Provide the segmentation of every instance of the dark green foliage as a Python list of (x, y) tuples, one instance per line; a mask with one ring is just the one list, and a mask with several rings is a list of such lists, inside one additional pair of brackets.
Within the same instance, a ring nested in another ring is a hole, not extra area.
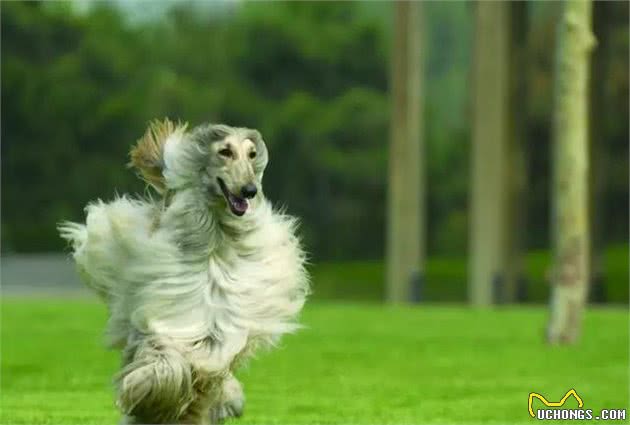
[[(381, 259), (384, 253), (385, 193), (389, 115), (388, 82), (391, 4), (384, 2), (293, 2), (218, 4), (205, 8), (199, 3), (177, 2), (162, 19), (134, 22), (109, 3), (96, 2), (87, 14), (73, 13), (71, 3), (7, 2), (2, 5), (2, 251), (41, 251), (63, 248), (54, 226), (61, 219), (81, 220), (84, 203), (96, 198), (111, 198), (115, 192), (143, 192), (143, 185), (125, 166), (129, 146), (142, 135), (150, 119), (167, 117), (189, 121), (192, 125), (208, 120), (260, 128), (268, 144), (272, 158), (265, 179), (267, 196), (302, 218), (305, 241), (315, 260)], [(472, 20), (468, 4), (427, 2), (425, 129), (427, 150), (428, 242), (430, 254), (464, 255), (467, 247), (468, 161), (468, 81)], [(547, 247), (548, 226), (548, 169), (551, 78), (550, 40), (553, 36), (554, 7), (541, 5), (532, 8), (531, 65), (526, 74), (531, 96), (522, 111), (529, 114), (528, 247)], [(605, 242), (625, 240), (628, 229), (627, 135), (628, 131), (627, 22), (619, 20), (611, 30), (608, 94), (611, 102), (601, 143), (607, 158)], [(624, 16), (621, 2), (613, 15)]]
[[(311, 268), (313, 279), (313, 298), (317, 300), (332, 300), (336, 299), (356, 301), (369, 301), (378, 302), (384, 298), (384, 280), (385, 272), (382, 261), (362, 262), (320, 263)], [(462, 257), (430, 257), (426, 263), (425, 282), (422, 290), (424, 302), (435, 302), (442, 301), (463, 303), (467, 301), (467, 259)], [(603, 277), (606, 302), (617, 304), (627, 304), (629, 300), (628, 273), (628, 259), (629, 253), (627, 245), (616, 245), (610, 247), (604, 252)], [(550, 287), (547, 276), (551, 261), (548, 251), (533, 251), (526, 255), (524, 267), (527, 294), (525, 303), (545, 303), (549, 298)]]
[[(119, 13), (104, 3), (83, 17), (41, 4), (8, 3), (3, 11), (2, 113), (3, 193), (2, 241), (4, 251), (37, 251), (62, 248), (53, 226), (61, 219), (80, 219), (85, 202), (98, 197), (110, 198), (115, 192), (142, 191), (142, 186), (125, 166), (128, 146), (141, 136), (149, 119), (166, 116), (188, 120), (193, 125), (207, 120), (260, 128), (265, 136), (273, 159), (265, 178), (268, 195), (302, 217), (307, 244), (320, 257), (381, 256), (384, 208), (373, 208), (384, 203), (384, 177), (388, 114), (384, 31), (378, 19), (356, 16), (354, 4), (276, 4), (272, 9), (261, 4), (249, 4), (229, 19), (200, 18), (188, 4), (177, 5), (164, 20), (133, 26), (126, 24)], [(366, 52), (357, 62), (355, 52)], [(372, 226), (373, 232), (361, 231)]]

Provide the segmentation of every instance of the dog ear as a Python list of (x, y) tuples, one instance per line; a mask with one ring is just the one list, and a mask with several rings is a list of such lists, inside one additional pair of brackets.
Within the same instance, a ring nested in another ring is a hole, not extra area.
[(147, 183), (156, 189), (162, 195), (166, 190), (166, 185), (163, 173), (164, 169), (164, 146), (169, 137), (176, 132), (185, 133), (188, 124), (179, 122), (176, 124), (166, 118), (161, 121), (157, 120), (152, 121), (143, 135), (131, 149), (129, 167), (135, 168), (141, 178)]
[(263, 139), (262, 134), (257, 130), (251, 129), (249, 135), (256, 147), (257, 155), (256, 159), (254, 163), (254, 170), (256, 174), (257, 179), (261, 182), (268, 162), (268, 151), (265, 143)]

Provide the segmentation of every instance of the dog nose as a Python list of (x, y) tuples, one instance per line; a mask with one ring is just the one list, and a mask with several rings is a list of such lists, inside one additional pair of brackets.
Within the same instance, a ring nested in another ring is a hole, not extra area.
[(242, 196), (249, 199), (254, 197), (257, 193), (257, 189), (256, 185), (252, 183), (248, 183), (242, 187), (241, 192)]

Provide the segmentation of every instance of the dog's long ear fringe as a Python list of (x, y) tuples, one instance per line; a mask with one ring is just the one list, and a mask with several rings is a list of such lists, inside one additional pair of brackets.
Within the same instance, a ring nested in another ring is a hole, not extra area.
[(156, 189), (162, 195), (166, 190), (166, 186), (163, 174), (164, 164), (164, 146), (169, 137), (175, 133), (183, 133), (186, 131), (188, 124), (180, 122), (176, 124), (166, 118), (161, 121), (157, 120), (152, 121), (143, 135), (132, 148), (130, 152), (130, 160), (128, 166), (137, 170), (139, 175), (143, 180)]

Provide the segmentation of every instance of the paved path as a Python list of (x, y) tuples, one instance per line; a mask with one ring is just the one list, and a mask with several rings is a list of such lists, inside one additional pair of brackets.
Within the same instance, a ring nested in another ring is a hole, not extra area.
[(61, 253), (47, 253), (43, 254), (22, 254), (8, 255), (0, 257), (0, 280), (2, 295), (15, 296), (29, 295), (90, 296), (91, 292), (87, 289), (79, 279), (71, 259), (68, 255)]

